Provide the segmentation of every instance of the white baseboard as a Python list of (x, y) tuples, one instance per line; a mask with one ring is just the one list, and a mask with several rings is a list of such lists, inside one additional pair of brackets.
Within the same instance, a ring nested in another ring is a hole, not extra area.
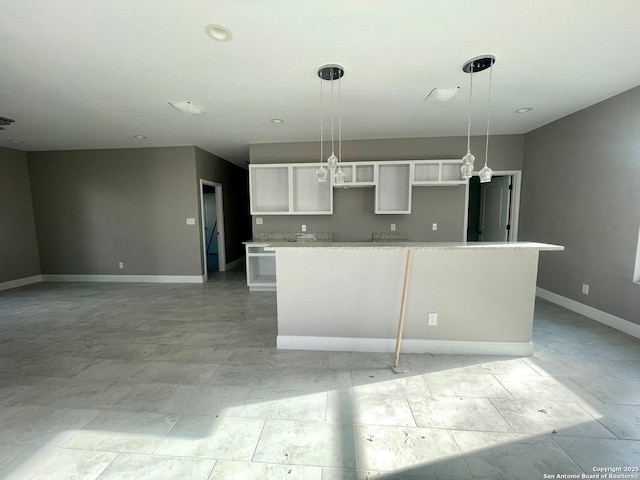
[(536, 295), (541, 298), (556, 304), (594, 320), (604, 324), (629, 335), (640, 338), (640, 325), (634, 323), (616, 316), (554, 293), (544, 289), (537, 287), (536, 291)]
[(225, 265), (225, 270), (229, 270), (243, 263), (245, 259), (244, 257), (241, 257)]
[(133, 282), (138, 283), (203, 283), (205, 278), (203, 275), (187, 275), (181, 276), (159, 275), (89, 275), (45, 274), (41, 276), (43, 281), (68, 282), (124, 282), (129, 283)]
[[(476, 355), (529, 356), (533, 356), (533, 342), (498, 342), (427, 340), (423, 339), (403, 339), (401, 345), (401, 353), (420, 353)], [(395, 351), (396, 340), (391, 338), (359, 338), (337, 337), (288, 336), (278, 335), (277, 340), (277, 349), (284, 349), (338, 351), (391, 353)]]
[(4, 282), (0, 283), (0, 291), (6, 290), (23, 286), (43, 281), (42, 275), (33, 275), (35, 276), (26, 277), (14, 280)]
[(265, 292), (267, 291), (272, 292), (276, 292), (277, 290), (275, 286), (250, 286), (249, 289), (251, 291), (258, 291)]

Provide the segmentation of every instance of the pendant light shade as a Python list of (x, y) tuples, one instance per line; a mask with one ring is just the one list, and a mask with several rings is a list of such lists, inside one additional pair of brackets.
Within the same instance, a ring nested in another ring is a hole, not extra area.
[[(316, 173), (318, 182), (326, 182), (329, 172), (331, 172), (333, 182), (337, 185), (344, 185), (345, 175), (340, 168), (341, 156), (341, 133), (340, 90), (340, 80), (344, 74), (344, 69), (339, 65), (332, 64), (323, 66), (318, 69), (318, 75), (320, 79), (320, 140), (320, 166)], [(326, 160), (329, 171), (324, 167), (324, 154), (323, 150), (324, 136), (323, 128), (324, 116), (323, 81), (330, 81), (330, 92), (331, 96), (330, 101), (331, 129), (331, 153)], [(335, 141), (334, 130), (336, 113), (334, 107), (334, 99), (335, 95), (334, 84), (335, 80), (338, 80), (338, 111), (337, 115), (338, 119), (338, 156), (335, 152)]]
[(480, 183), (486, 183), (491, 182), (493, 172), (492, 171), (485, 163), (485, 166), (479, 171), (479, 175)]
[(316, 170), (316, 174), (318, 181), (319, 182), (326, 182), (327, 178), (327, 170), (321, 165), (317, 171)]
[(338, 158), (333, 152), (327, 159), (327, 163), (330, 169), (333, 170), (335, 169), (338, 163)]

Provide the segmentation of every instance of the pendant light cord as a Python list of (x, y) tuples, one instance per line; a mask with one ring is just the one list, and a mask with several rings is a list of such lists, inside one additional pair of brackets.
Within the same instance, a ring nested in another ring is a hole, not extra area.
[(487, 167), (488, 159), (489, 132), (490, 122), (490, 117), (491, 97), (492, 75), (493, 65), (494, 61), (492, 60), (490, 68), (489, 89), (488, 99), (487, 116), (487, 134), (486, 138), (485, 157), (485, 167)]
[(338, 79), (338, 132), (339, 148), (338, 163), (341, 163), (342, 155), (342, 147), (341, 124), (341, 76)]
[(320, 167), (322, 167), (323, 159), (323, 104), (324, 106), (323, 97), (323, 86), (322, 84), (323, 80), (320, 75)]
[(468, 122), (467, 151), (468, 155), (470, 152), (470, 141), (471, 119), (471, 112), (472, 100), (473, 80), (474, 66), (472, 61), (470, 69), (470, 89), (468, 109)]
[(331, 73), (331, 141), (332, 155), (334, 155), (334, 85), (333, 70)]

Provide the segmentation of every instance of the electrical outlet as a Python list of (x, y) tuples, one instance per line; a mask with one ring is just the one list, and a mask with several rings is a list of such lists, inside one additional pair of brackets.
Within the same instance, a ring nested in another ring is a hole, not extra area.
[(262, 225), (263, 223), (263, 218), (261, 217), (256, 217), (256, 225)]
[(303, 224), (301, 227), (301, 231), (304, 232), (306, 232), (307, 228), (307, 226)]
[(437, 321), (438, 317), (437, 313), (429, 313), (428, 316), (428, 325), (431, 326), (437, 326)]
[(390, 230), (392, 231), (396, 231), (396, 224), (394, 223), (393, 222), (390, 226)]
[(438, 229), (438, 225), (437, 223), (433, 223), (432, 225), (432, 229), (433, 231), (437, 231)]
[(582, 287), (582, 293), (586, 295), (589, 295), (589, 285), (587, 284), (583, 284)]
[(121, 260), (118, 265), (119, 267), (119, 269), (123, 269), (124, 268), (124, 264)]

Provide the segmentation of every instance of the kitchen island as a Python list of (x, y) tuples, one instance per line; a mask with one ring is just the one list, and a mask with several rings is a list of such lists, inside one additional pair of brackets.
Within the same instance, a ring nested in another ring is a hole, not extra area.
[[(394, 352), (402, 294), (407, 251), (412, 250), (402, 348), (403, 352), (428, 353), (518, 355), (533, 355), (532, 330), (539, 251), (563, 251), (561, 246), (536, 243), (415, 243), (411, 242), (315, 243), (271, 243), (265, 250), (275, 250), (276, 259), (278, 334), (277, 347), (283, 349), (376, 352)], [(429, 313), (437, 314), (437, 326), (428, 326)]]

